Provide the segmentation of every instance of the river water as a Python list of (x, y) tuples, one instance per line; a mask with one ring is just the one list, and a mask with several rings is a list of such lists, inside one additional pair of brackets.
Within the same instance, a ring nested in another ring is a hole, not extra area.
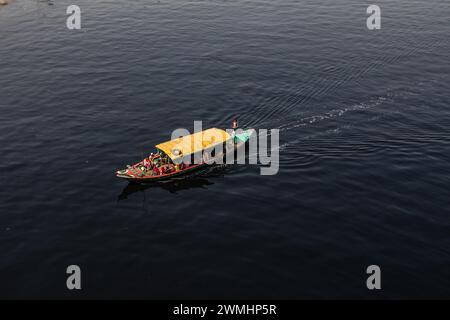
[[(445, 0), (421, 0), (375, 1), (381, 7), (381, 30), (368, 30), (366, 9), (373, 2), (350, 0), (295, 0), (111, 1), (47, 1), (17, 0), (0, 8), (0, 248), (0, 296), (7, 298), (437, 298), (450, 297), (450, 217), (448, 192), (450, 177), (450, 125), (449, 3)], [(203, 126), (227, 128), (235, 115), (244, 127), (280, 129), (279, 172), (274, 176), (262, 176), (258, 165), (220, 167), (176, 183), (138, 187), (116, 178), (114, 171), (139, 160), (178, 127), (192, 129), (194, 120), (203, 120)], [(66, 290), (66, 268), (73, 263), (82, 269), (82, 291)], [(366, 267), (374, 264), (381, 267), (382, 291), (368, 291)], [(81, 30), (66, 29), (66, 7), (76, 3), (81, 9)]]

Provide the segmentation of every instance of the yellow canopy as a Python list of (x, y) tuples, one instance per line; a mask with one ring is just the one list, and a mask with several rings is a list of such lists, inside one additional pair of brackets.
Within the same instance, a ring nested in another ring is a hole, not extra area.
[(206, 130), (172, 140), (156, 145), (156, 148), (164, 152), (173, 160), (180, 158), (187, 155), (201, 151), (210, 147), (214, 147), (218, 144), (222, 144), (232, 138), (225, 130), (215, 128), (211, 128)]

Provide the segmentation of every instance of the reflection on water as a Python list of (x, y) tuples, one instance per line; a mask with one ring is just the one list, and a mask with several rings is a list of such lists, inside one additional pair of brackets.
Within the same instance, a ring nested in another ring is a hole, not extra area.
[(165, 189), (171, 193), (175, 193), (179, 191), (184, 190), (195, 188), (205, 188), (210, 185), (215, 184), (207, 179), (199, 178), (184, 178), (184, 179), (162, 182), (154, 182), (146, 184), (140, 184), (131, 182), (123, 189), (121, 193), (118, 197), (118, 201), (126, 200), (129, 196), (137, 192), (155, 188)]
[(232, 165), (222, 165), (216, 165), (204, 168), (193, 173), (185, 176), (165, 181), (142, 183), (129, 182), (118, 197), (118, 201), (126, 200), (128, 196), (140, 191), (157, 188), (169, 191), (171, 193), (175, 193), (182, 190), (186, 190), (194, 188), (205, 188), (208, 186), (213, 185), (212, 179), (220, 178), (227, 174), (231, 174), (239, 170), (239, 167)]

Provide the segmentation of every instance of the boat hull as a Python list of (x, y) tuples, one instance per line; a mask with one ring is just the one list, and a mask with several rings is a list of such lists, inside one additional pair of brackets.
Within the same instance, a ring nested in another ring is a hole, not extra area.
[(208, 166), (210, 165), (206, 164), (197, 164), (199, 165), (194, 165), (188, 168), (174, 172), (152, 176), (133, 177), (126, 175), (117, 174), (116, 176), (131, 182), (140, 183), (147, 183), (163, 181), (177, 178), (186, 176), (193, 172), (195, 172), (199, 170)]

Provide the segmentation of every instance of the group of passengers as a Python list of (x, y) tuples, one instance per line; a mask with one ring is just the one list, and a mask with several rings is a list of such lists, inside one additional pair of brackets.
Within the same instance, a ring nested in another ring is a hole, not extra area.
[(145, 158), (142, 163), (141, 170), (146, 174), (150, 173), (154, 176), (157, 175), (166, 174), (175, 171), (181, 170), (183, 165), (183, 164), (178, 165), (174, 165), (167, 155), (164, 155), (158, 152), (159, 153), (151, 153), (150, 156)]

